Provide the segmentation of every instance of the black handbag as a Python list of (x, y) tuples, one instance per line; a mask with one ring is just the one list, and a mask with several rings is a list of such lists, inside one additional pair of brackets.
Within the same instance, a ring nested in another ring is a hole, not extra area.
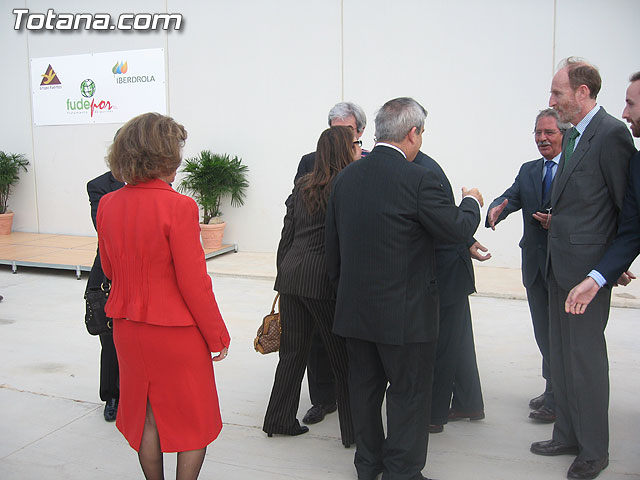
[(105, 310), (105, 306), (107, 302), (111, 286), (109, 280), (105, 278), (99, 287), (87, 287), (84, 298), (86, 302), (85, 325), (89, 334), (94, 335), (113, 334), (113, 323), (112, 319), (106, 316)]

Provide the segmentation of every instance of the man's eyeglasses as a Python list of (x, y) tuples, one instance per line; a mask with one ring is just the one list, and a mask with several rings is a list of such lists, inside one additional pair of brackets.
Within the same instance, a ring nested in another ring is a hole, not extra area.
[(362, 142), (363, 144), (362, 140), (357, 140), (353, 142), (354, 147), (356, 145), (358, 145), (360, 147), (362, 147)]

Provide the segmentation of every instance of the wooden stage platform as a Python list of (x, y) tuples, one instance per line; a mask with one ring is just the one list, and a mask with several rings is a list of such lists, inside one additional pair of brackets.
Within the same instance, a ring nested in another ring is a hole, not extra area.
[[(89, 272), (95, 257), (97, 246), (97, 237), (93, 237), (17, 232), (13, 232), (8, 235), (0, 235), (0, 265), (11, 265), (13, 273), (17, 273), (18, 266), (22, 266), (69, 270), (75, 271), (77, 278), (81, 279), (81, 271)], [(221, 254), (233, 251), (238, 252), (237, 244), (223, 246), (217, 250), (205, 250), (205, 258), (208, 259)]]

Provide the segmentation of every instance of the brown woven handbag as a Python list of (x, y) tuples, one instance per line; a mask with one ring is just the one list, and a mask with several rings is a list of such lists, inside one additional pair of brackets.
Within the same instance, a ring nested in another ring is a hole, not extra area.
[[(281, 330), (279, 307), (279, 293), (277, 293), (274, 300), (270, 314), (265, 316), (257, 332), (257, 336), (254, 340), (254, 347), (256, 351), (262, 354), (266, 354), (279, 351)], [(275, 308), (278, 301), (278, 313), (275, 312)]]

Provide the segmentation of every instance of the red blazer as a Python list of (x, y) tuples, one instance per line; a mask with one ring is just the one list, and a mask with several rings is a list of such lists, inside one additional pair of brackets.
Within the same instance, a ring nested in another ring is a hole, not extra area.
[(103, 197), (100, 202), (97, 215), (97, 226), (101, 261), (105, 275), (112, 280), (111, 292), (105, 309), (108, 316), (163, 326), (198, 326), (211, 352), (218, 352), (230, 344), (230, 337), (220, 313), (212, 289), (212, 282), (207, 272), (203, 249), (200, 242), (199, 211), (194, 200), (175, 191), (164, 181), (156, 179), (137, 185), (128, 185)]

